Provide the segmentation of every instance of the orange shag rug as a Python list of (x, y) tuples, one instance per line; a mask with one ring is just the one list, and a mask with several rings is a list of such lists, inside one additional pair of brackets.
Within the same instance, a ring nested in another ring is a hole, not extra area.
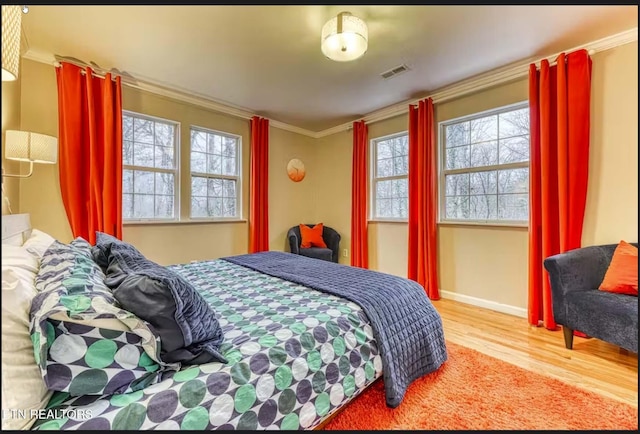
[(386, 407), (382, 380), (378, 380), (353, 401), (323, 428), (327, 430), (563, 430), (638, 430), (638, 412), (634, 407), (546, 376), (529, 371), (471, 349), (447, 342), (448, 360), (439, 370), (415, 381), (409, 388), (402, 403), (395, 410)]

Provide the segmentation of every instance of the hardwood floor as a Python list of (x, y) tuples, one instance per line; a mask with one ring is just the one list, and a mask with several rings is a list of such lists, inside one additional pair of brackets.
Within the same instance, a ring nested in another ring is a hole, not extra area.
[(638, 355), (613, 345), (599, 340), (574, 337), (573, 350), (565, 349), (562, 330), (551, 331), (529, 325), (526, 319), (450, 300), (443, 299), (432, 302), (441, 315), (447, 340), (500, 359), (526, 369), (546, 375), (638, 407)]

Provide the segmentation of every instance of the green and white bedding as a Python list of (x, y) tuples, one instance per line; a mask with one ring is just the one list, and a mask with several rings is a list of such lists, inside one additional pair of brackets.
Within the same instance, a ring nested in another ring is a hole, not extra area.
[(222, 260), (215, 260), (168, 267), (190, 281), (216, 312), (225, 337), (221, 350), (228, 364), (216, 362), (163, 373), (164, 377), (157, 383), (137, 391), (109, 396), (90, 395), (70, 396), (68, 392), (56, 392), (49, 404), (48, 418), (37, 421), (33, 429), (164, 429), (168, 430), (255, 429), (311, 429), (354, 397), (382, 374), (382, 362), (369, 320), (358, 305), (343, 298), (321, 292)]

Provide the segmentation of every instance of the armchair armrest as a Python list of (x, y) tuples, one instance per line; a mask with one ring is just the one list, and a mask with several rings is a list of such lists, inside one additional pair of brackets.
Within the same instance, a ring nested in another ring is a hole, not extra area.
[(293, 231), (289, 231), (287, 237), (288, 235), (289, 244), (290, 248), (290, 252), (294, 254), (299, 254), (299, 248), (300, 242), (295, 232)]
[(341, 236), (338, 232), (334, 231), (328, 231), (324, 235), (324, 240), (328, 248), (332, 250), (332, 258), (333, 262), (338, 262), (339, 254), (339, 245), (341, 240)]

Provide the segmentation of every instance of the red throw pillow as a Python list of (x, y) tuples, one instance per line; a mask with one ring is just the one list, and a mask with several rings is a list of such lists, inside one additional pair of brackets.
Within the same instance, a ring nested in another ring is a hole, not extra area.
[(606, 272), (599, 289), (604, 291), (638, 296), (638, 248), (624, 241), (620, 241), (614, 252), (611, 262)]
[(303, 224), (299, 224), (302, 241), (300, 247), (305, 248), (315, 247), (328, 248), (322, 237), (323, 229), (323, 223), (318, 223), (312, 228)]

